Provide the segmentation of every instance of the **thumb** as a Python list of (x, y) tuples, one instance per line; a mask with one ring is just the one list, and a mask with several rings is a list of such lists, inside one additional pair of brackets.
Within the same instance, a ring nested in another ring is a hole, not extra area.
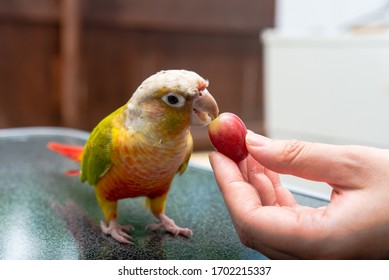
[(267, 168), (278, 173), (285, 174), (289, 174), (310, 180), (324, 182), (336, 185), (348, 185), (357, 184), (356, 176), (361, 170), (364, 158), (358, 152), (358, 146), (341, 146), (313, 143), (295, 140), (273, 140), (249, 131), (246, 137), (246, 145), (249, 153), (260, 163)]

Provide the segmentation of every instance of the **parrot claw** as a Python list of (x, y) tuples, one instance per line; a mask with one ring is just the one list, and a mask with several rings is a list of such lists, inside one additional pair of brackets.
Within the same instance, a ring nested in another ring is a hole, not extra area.
[(150, 230), (155, 231), (162, 227), (163, 227), (162, 223), (159, 223), (155, 224), (150, 224), (146, 226), (146, 229), (152, 229)]
[(128, 244), (134, 244), (132, 241), (134, 240), (133, 237), (126, 233), (125, 231), (129, 231), (134, 229), (133, 226), (129, 225), (123, 226), (118, 224), (116, 220), (111, 220), (107, 225), (107, 222), (103, 221), (100, 222), (101, 230), (102, 230), (104, 234), (109, 235), (116, 240), (121, 243)]
[(175, 236), (182, 235), (186, 237), (191, 237), (193, 234), (191, 230), (187, 228), (182, 228), (176, 225), (174, 221), (165, 215), (163, 214), (159, 214), (160, 223), (147, 225), (146, 229), (147, 228), (148, 228), (154, 231), (162, 227), (167, 231)]

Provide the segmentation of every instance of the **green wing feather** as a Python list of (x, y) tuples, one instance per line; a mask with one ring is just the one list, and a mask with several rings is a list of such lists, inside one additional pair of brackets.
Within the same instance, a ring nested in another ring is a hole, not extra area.
[(110, 169), (112, 163), (113, 137), (113, 131), (115, 122), (115, 118), (123, 111), (123, 108), (120, 108), (105, 118), (95, 127), (85, 145), (82, 159), (81, 174), (81, 181), (83, 182), (87, 181), (91, 185), (96, 185), (97, 181)]
[(184, 161), (179, 168), (177, 172), (178, 173), (181, 175), (184, 173), (187, 168), (189, 164), (189, 162), (193, 149), (193, 139), (191, 135), (192, 134), (189, 134), (188, 143), (189, 144), (188, 146), (190, 147), (186, 157)]

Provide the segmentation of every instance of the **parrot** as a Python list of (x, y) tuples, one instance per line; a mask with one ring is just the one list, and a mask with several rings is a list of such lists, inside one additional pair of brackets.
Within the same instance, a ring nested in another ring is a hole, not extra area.
[(175, 236), (180, 235), (190, 238), (193, 234), (190, 229), (180, 227), (170, 218), (165, 213), (165, 206), (169, 189), (176, 174), (182, 175), (187, 168), (193, 149), (193, 139), (190, 132), (190, 126), (205, 126), (218, 116), (219, 110), (217, 102), (208, 90), (209, 82), (194, 71), (173, 69), (160, 71), (145, 79), (135, 91), (127, 103), (100, 121), (90, 134), (84, 146), (69, 145), (52, 141), (47, 144), (47, 148), (80, 163), (80, 170), (69, 171), (67, 175), (79, 175), (81, 182), (85, 182), (94, 187), (95, 196), (105, 218), (100, 221), (101, 231), (121, 243), (133, 243), (134, 239), (129, 233), (134, 228), (130, 225), (119, 225), (118, 220), (118, 201), (125, 198), (145, 197), (147, 206), (159, 222), (146, 226), (153, 231), (161, 228)]

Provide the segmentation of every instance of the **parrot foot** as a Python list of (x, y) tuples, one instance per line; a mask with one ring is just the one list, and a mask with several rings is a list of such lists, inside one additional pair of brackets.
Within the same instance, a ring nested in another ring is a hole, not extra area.
[(157, 217), (160, 219), (160, 223), (147, 225), (146, 229), (147, 228), (152, 229), (150, 230), (154, 231), (160, 228), (165, 228), (165, 230), (169, 232), (175, 236), (182, 235), (186, 237), (191, 237), (193, 234), (191, 230), (187, 228), (182, 228), (176, 225), (174, 221), (165, 215), (161, 214)]
[(111, 220), (108, 224), (105, 220), (100, 222), (101, 229), (104, 234), (109, 235), (116, 240), (121, 243), (128, 244), (133, 244), (133, 237), (132, 237), (125, 232), (125, 231), (129, 231), (134, 229), (133, 226), (129, 225), (123, 226), (119, 224), (118, 224), (116, 220)]

